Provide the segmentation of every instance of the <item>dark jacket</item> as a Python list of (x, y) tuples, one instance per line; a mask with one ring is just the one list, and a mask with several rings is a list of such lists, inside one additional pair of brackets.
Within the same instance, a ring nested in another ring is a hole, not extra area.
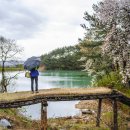
[(35, 77), (39, 76), (39, 74), (38, 70), (32, 69), (30, 73), (31, 77)]

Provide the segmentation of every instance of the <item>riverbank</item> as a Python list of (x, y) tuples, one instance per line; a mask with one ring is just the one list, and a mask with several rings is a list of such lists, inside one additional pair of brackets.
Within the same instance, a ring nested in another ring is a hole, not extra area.
[[(111, 130), (113, 126), (113, 113), (112, 102), (109, 100), (104, 100), (102, 104), (101, 124), (101, 126), (100, 127), (96, 127), (96, 119), (97, 113), (98, 101), (93, 101), (93, 100), (91, 101), (82, 101), (77, 104), (76, 103), (76, 108), (80, 109), (82, 114), (71, 117), (60, 118), (54, 119), (50, 119), (48, 123), (49, 127), (53, 130), (87, 130)], [(127, 120), (125, 119), (129, 116), (128, 115), (127, 111), (122, 110), (121, 105), (122, 104), (118, 103), (118, 122), (119, 130), (126, 130), (127, 124)]]
[[(25, 117), (19, 113), (18, 109), (0, 109), (0, 119), (6, 119), (11, 125), (11, 129), (14, 130), (32, 130), (32, 128), (38, 128), (38, 123), (35, 121), (30, 120), (30, 119)], [(0, 130), (7, 130), (7, 128), (2, 126), (7, 124), (4, 123), (2, 125), (1, 123)]]
[[(23, 71), (25, 69), (21, 67), (7, 67), (6, 66), (5, 71)], [(2, 71), (2, 67), (0, 67), (0, 73)]]
[[(112, 128), (113, 124), (113, 118), (112, 120), (113, 115), (112, 102), (109, 100), (104, 100), (102, 106), (101, 123), (101, 127), (96, 127), (96, 119), (97, 111), (98, 101), (93, 101), (82, 101), (75, 105), (76, 108), (80, 109), (81, 113), (77, 115), (73, 116), (64, 117), (56, 118), (49, 118), (48, 121), (48, 130), (109, 130)], [(3, 117), (9, 120), (12, 125), (12, 129), (15, 130), (39, 130), (40, 128), (40, 121), (32, 120), (29, 119), (20, 114), (19, 113), (17, 109), (1, 109), (0, 112), (0, 118)], [(120, 108), (121, 104), (119, 102), (118, 105), (118, 109), (119, 107), (118, 114), (118, 120), (119, 130), (126, 130), (127, 121), (126, 118), (128, 117), (128, 113), (127, 111), (123, 111), (121, 107)], [(2, 128), (1, 130), (3, 130)]]

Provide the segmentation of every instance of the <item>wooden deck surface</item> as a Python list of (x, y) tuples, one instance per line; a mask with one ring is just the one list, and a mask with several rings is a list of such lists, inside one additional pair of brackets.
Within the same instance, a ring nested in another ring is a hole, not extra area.
[(99, 88), (59, 88), (47, 89), (39, 90), (39, 93), (36, 93), (32, 94), (31, 91), (26, 91), (11, 93), (4, 93), (0, 94), (0, 102), (13, 101), (25, 100), (30, 99), (41, 97), (45, 97), (60, 96), (58, 97), (63, 96), (70, 96), (75, 95), (76, 97), (76, 95), (80, 96), (83, 95), (104, 94), (109, 94), (113, 91), (111, 89), (102, 87), (97, 87)]
[[(0, 94), (0, 108), (15, 108), (28, 105), (35, 104), (43, 102), (45, 102), (45, 106), (48, 100), (49, 101), (64, 101), (81, 100), (88, 100), (103, 99), (107, 99), (107, 98), (111, 99), (115, 98), (119, 98), (123, 95), (121, 95), (117, 92), (113, 91), (112, 89), (101, 87), (95, 87), (91, 88), (59, 88), (47, 89), (39, 90), (39, 93), (36, 93), (32, 94), (31, 91), (27, 91), (11, 93), (4, 93)], [(129, 103), (128, 104), (129, 106)]]

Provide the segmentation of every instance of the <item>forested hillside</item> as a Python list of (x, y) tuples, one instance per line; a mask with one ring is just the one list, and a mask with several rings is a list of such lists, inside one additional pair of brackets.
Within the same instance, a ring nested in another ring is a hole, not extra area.
[(70, 47), (65, 47), (56, 49), (51, 52), (47, 54), (45, 54), (41, 56), (43, 66), (44, 65), (46, 66), (44, 67), (48, 70), (81, 70), (82, 68), (82, 62), (80, 61), (78, 61), (81, 57), (80, 53), (79, 48), (78, 48), (75, 46), (68, 46)]

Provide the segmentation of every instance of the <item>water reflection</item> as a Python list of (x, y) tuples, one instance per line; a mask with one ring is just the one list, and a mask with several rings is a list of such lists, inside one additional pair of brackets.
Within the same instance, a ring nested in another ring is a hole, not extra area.
[[(62, 101), (58, 102), (48, 102), (47, 113), (47, 117), (49, 118), (64, 117), (69, 116), (73, 116), (80, 113), (81, 112), (77, 109), (75, 109), (75, 104), (79, 103), (77, 102), (79, 101)], [(32, 119), (40, 119), (40, 115), (41, 109), (40, 111), (41, 107), (41, 104), (40, 103), (38, 104), (32, 105), (24, 107), (23, 106), (21, 110), (20, 108), (21, 113), (27, 117), (31, 118)]]

